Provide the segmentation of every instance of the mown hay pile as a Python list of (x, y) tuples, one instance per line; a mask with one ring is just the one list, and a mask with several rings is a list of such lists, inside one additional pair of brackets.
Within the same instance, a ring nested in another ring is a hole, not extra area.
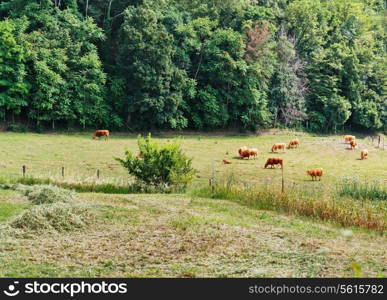
[(9, 227), (16, 230), (20, 233), (35, 232), (63, 232), (81, 229), (89, 225), (93, 219), (93, 215), (84, 204), (80, 203), (75, 192), (50, 185), (34, 185), (30, 186), (18, 185), (13, 188), (20, 192), (28, 198), (35, 205), (18, 216), (9, 223)]
[(13, 228), (20, 229), (25, 231), (48, 232), (61, 232), (70, 231), (83, 228), (91, 222), (92, 215), (85, 206), (57, 202), (57, 203), (40, 205), (33, 207), (14, 219), (9, 225)]
[(30, 186), (24, 185), (17, 185), (14, 189), (20, 192), (24, 195), (34, 204), (48, 204), (52, 203), (61, 202), (68, 203), (76, 201), (76, 195), (74, 191), (68, 190), (52, 185), (34, 185)]

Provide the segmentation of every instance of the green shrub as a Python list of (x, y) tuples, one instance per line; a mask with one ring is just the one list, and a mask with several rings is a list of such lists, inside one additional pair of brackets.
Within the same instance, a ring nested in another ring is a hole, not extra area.
[(30, 186), (24, 185), (17, 185), (15, 189), (23, 194), (34, 204), (46, 204), (60, 202), (68, 203), (76, 200), (76, 195), (73, 191), (64, 189), (53, 185), (34, 185)]
[(144, 183), (152, 186), (169, 188), (172, 186), (181, 188), (185, 188), (188, 183), (192, 180), (194, 171), (191, 165), (192, 160), (184, 155), (179, 144), (175, 142), (161, 145), (152, 140), (150, 135), (146, 138), (138, 137), (139, 152), (142, 157), (138, 157), (129, 151), (125, 151), (125, 159), (116, 158), (128, 171), (130, 175), (134, 176), (140, 183)]
[(36, 125), (31, 129), (37, 133), (41, 133), (44, 132), (45, 128), (43, 125), (39, 124)]
[(27, 129), (24, 125), (14, 124), (10, 124), (7, 129), (7, 131), (23, 133), (27, 131)]
[(32, 207), (32, 208), (26, 211), (21, 215), (17, 217), (9, 224), (11, 228), (20, 229), (24, 231), (43, 232), (61, 232), (70, 231), (83, 228), (91, 222), (92, 218), (92, 214), (83, 206), (58, 202), (53, 204), (46, 204)]
[(12, 191), (15, 187), (15, 184), (10, 183), (6, 182), (0, 184), (0, 189), (6, 190), (11, 189)]

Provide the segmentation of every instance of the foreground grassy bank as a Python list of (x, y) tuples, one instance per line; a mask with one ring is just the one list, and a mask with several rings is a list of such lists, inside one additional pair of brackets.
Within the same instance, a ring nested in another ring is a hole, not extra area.
[[(123, 276), (132, 277), (285, 277), (299, 277), (386, 276), (386, 236), (375, 232), (353, 228), (344, 229), (333, 224), (265, 210), (256, 210), (233, 202), (180, 195), (115, 195), (84, 193), (78, 195), (80, 201), (95, 218), (82, 229), (57, 233), (42, 231), (26, 235), (10, 236), (0, 235), (0, 277), (23, 277), (80, 276), (103, 277)], [(29, 208), (31, 204), (17, 192), (0, 190), (0, 204), (15, 208), (0, 218), (0, 225), (4, 226), (15, 218), (21, 212)]]

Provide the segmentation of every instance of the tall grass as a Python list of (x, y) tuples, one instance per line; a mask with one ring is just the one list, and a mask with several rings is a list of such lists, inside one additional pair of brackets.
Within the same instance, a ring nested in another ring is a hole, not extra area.
[(73, 190), (77, 192), (103, 193), (110, 194), (124, 194), (147, 193), (181, 193), (185, 191), (184, 189), (176, 188), (172, 186), (154, 186), (142, 184), (135, 182), (130, 182), (124, 183), (105, 180), (94, 180), (80, 181), (78, 182), (74, 180), (61, 180), (53, 178), (43, 178), (28, 176), (29, 177), (7, 178), (0, 177), (0, 188), (11, 188), (14, 184), (33, 185), (52, 185)]
[(369, 229), (374, 229), (380, 231), (385, 231), (387, 222), (385, 203), (381, 202), (377, 203), (366, 200), (360, 202), (349, 199), (339, 198), (334, 197), (329, 193), (323, 193), (317, 191), (293, 188), (288, 188), (286, 193), (281, 193), (280, 187), (273, 187), (268, 185), (263, 187), (259, 187), (241, 182), (232, 175), (218, 181), (214, 187), (206, 186), (198, 186), (192, 189), (190, 193), (195, 196), (236, 201), (240, 204), (259, 209), (273, 210), (285, 212), (297, 215), (313, 217), (322, 220), (333, 221), (345, 226), (356, 226)]
[(387, 188), (385, 183), (380, 180), (362, 181), (357, 178), (344, 178), (338, 183), (337, 188), (337, 192), (339, 196), (348, 196), (352, 198), (358, 199), (377, 200), (387, 200)]
[(18, 178), (14, 178), (10, 179), (0, 178), (0, 184), (4, 187), (15, 184), (32, 185), (42, 184), (47, 185), (49, 184), (72, 190), (79, 192), (93, 192), (98, 193), (121, 194), (125, 194), (132, 193), (136, 192), (134, 188), (129, 185), (116, 185), (112, 183), (96, 182), (73, 182), (63, 181), (47, 178), (25, 177)]

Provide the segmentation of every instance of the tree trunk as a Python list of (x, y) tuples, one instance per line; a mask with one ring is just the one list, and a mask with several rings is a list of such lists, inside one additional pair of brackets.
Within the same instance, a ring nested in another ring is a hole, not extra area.
[(87, 19), (88, 13), (89, 0), (86, 0), (85, 16)]
[(107, 18), (110, 19), (111, 17), (111, 7), (113, 0), (110, 0), (109, 2), (107, 14)]
[(202, 61), (203, 53), (203, 43), (200, 50), (200, 54), (199, 61), (197, 69), (195, 73), (194, 79), (196, 80)]

